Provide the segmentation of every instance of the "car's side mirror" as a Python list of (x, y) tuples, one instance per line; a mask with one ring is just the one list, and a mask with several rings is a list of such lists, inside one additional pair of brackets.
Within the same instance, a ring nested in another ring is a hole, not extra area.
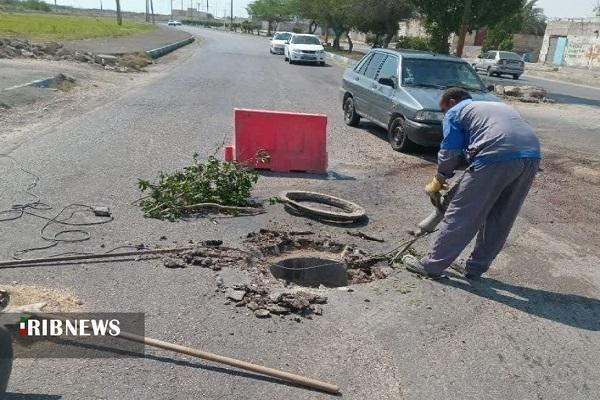
[(495, 90), (495, 86), (492, 84), (491, 84), (487, 86), (487, 90), (491, 92), (493, 92)]
[(396, 86), (394, 80), (391, 78), (380, 78), (378, 81), (379, 84), (393, 88)]

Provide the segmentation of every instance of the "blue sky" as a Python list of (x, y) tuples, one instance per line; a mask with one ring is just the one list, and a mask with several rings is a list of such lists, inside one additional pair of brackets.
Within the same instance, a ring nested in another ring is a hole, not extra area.
[[(538, 4), (543, 8), (547, 16), (552, 17), (582, 17), (591, 16), (593, 8), (598, 0), (538, 0)], [(57, 0), (58, 4), (89, 8), (99, 8), (102, 1), (104, 7), (114, 9), (116, 4), (114, 0)], [(218, 17), (222, 17), (225, 9), (228, 16), (230, 4), (229, 0), (209, 0), (209, 11), (214, 12), (216, 9)], [(122, 8), (128, 11), (144, 11), (145, 7), (145, 0), (121, 0)], [(248, 0), (234, 0), (234, 14), (237, 16), (246, 16), (245, 8), (250, 1)], [(154, 5), (156, 12), (167, 14), (169, 13), (169, 0), (154, 0)], [(191, 0), (195, 7), (200, 1), (203, 12), (206, 8), (206, 0)], [(181, 0), (173, 0), (173, 7), (178, 9), (181, 8)], [(185, 9), (191, 5), (189, 0), (183, 0)], [(50, 4), (54, 0), (44, 0)]]
[[(104, 9), (115, 9), (115, 0), (56, 0), (57, 4), (85, 8), (100, 8), (101, 1)], [(213, 13), (217, 10), (217, 16), (222, 17), (225, 9), (228, 17), (230, 12), (230, 0), (208, 0), (209, 12)], [(143, 12), (145, 9), (145, 0), (121, 0), (121, 8), (125, 11), (136, 11)], [(169, 0), (153, 0), (155, 13), (170, 14)], [(250, 0), (234, 0), (234, 16), (247, 16), (245, 9)], [(187, 9), (192, 3), (194, 8), (200, 3), (200, 11), (206, 11), (206, 0), (183, 0), (183, 6)], [(173, 9), (181, 9), (182, 0), (173, 0)], [(52, 5), (55, 0), (43, 0)]]

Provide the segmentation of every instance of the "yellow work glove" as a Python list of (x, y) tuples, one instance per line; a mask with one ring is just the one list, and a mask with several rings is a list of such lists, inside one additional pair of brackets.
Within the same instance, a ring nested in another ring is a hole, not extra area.
[(434, 177), (430, 183), (425, 186), (425, 190), (429, 197), (433, 199), (434, 198), (439, 196), (440, 191), (447, 188), (447, 184), (446, 183), (441, 181), (436, 177)]

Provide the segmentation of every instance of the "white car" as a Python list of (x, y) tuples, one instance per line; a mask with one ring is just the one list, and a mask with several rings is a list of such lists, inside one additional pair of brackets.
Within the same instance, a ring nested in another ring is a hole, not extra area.
[(284, 53), (285, 61), (289, 61), (290, 65), (296, 62), (307, 62), (318, 63), (321, 65), (325, 65), (325, 51), (318, 37), (314, 35), (304, 34), (292, 34), (290, 40), (285, 44)]
[(183, 24), (179, 21), (175, 20), (169, 20), (167, 24), (169, 25), (167, 26), (180, 26)]
[(284, 54), (284, 50), (285, 44), (291, 37), (293, 33), (287, 32), (276, 32), (270, 42), (270, 54)]

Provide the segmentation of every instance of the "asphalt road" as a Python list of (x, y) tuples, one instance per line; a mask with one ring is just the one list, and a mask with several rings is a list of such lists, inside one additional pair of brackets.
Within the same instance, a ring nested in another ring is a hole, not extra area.
[[(189, 30), (202, 36), (202, 47), (165, 76), (91, 111), (65, 120), (59, 126), (41, 130), (5, 151), (41, 178), (35, 192), (58, 210), (70, 203), (106, 205), (112, 208), (116, 221), (90, 229), (93, 238), (83, 244), (59, 246), (56, 251), (102, 251), (126, 243), (154, 245), (187, 244), (189, 240), (224, 239), (227, 244), (238, 245), (243, 234), (263, 228), (291, 227), (295, 230), (313, 230), (378, 252), (391, 247), (432, 208), (423, 198), (422, 185), (434, 172), (431, 162), (391, 151), (380, 130), (365, 122), (358, 128), (345, 128), (337, 94), (342, 68), (287, 65), (280, 56), (269, 55), (266, 39), (204, 30)], [(92, 311), (145, 311), (147, 335), (338, 383), (345, 399), (592, 399), (600, 392), (600, 276), (598, 272), (598, 214), (593, 203), (582, 209), (579, 195), (598, 199), (598, 188), (574, 182), (550, 171), (539, 178), (508, 245), (495, 264), (488, 280), (472, 285), (459, 278), (441, 282), (421, 280), (402, 270), (386, 280), (357, 286), (352, 293), (328, 289), (324, 316), (300, 323), (287, 319), (258, 320), (241, 309), (223, 305), (223, 294), (215, 292), (215, 273), (204, 268), (166, 269), (154, 261), (90, 264), (1, 270), (2, 281), (69, 289)], [(303, 188), (333, 193), (361, 203), (369, 209), (369, 224), (359, 228), (388, 240), (376, 245), (347, 236), (345, 230), (288, 215), (280, 205), (269, 206), (267, 214), (249, 218), (195, 219), (173, 223), (145, 219), (131, 202), (139, 197), (137, 178), (152, 179), (160, 172), (188, 165), (194, 151), (207, 158), (230, 138), (233, 107), (263, 108), (325, 113), (328, 117), (328, 148), (332, 178), (262, 176), (254, 196), (263, 201), (284, 189)], [(163, 351), (149, 350), (147, 359), (68, 360), (16, 360), (7, 399), (326, 399), (330, 396)], [(37, 236), (42, 222), (29, 216), (1, 226), (0, 255), (6, 259), (16, 250), (42, 244)], [(29, 200), (24, 191), (31, 178), (2, 163), (0, 209)]]

